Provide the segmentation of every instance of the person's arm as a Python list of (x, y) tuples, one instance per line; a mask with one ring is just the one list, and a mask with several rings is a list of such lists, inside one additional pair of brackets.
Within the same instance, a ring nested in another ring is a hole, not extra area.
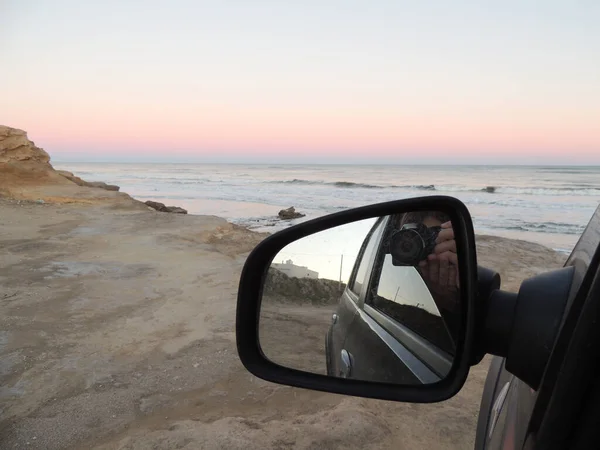
[(447, 222), (441, 225), (442, 229), (439, 234), (436, 240), (437, 244), (432, 253), (428, 256), (427, 260), (421, 261), (418, 268), (433, 297), (437, 304), (447, 310), (453, 310), (457, 307), (457, 303), (459, 299), (459, 288), (458, 261), (456, 251), (456, 244), (452, 227), (451, 222)]

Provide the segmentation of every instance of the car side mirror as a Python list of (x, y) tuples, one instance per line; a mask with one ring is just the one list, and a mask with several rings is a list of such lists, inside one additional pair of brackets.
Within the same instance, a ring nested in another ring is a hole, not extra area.
[(383, 203), (347, 210), (302, 223), (269, 236), (252, 251), (244, 265), (239, 286), (236, 316), (236, 338), (238, 353), (243, 365), (255, 376), (271, 382), (310, 389), (362, 397), (409, 402), (438, 402), (455, 395), (465, 383), (472, 362), (477, 282), (477, 265), (473, 224), (466, 206), (454, 197), (429, 196)]

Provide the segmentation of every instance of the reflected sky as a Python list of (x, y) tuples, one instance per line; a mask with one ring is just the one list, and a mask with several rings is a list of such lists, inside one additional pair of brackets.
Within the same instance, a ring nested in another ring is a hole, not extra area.
[(275, 263), (282, 263), (290, 258), (296, 266), (305, 266), (319, 273), (319, 278), (331, 279), (336, 281), (340, 280), (340, 268), (341, 270), (341, 281), (347, 283), (361, 246), (368, 232), (376, 222), (377, 218), (372, 218), (346, 224), (305, 237), (288, 245), (277, 254), (273, 261)]
[(401, 304), (420, 307), (435, 315), (439, 316), (440, 314), (427, 286), (418, 272), (415, 267), (403, 266), (393, 266), (391, 254), (386, 254), (378, 286), (378, 295), (388, 300)]

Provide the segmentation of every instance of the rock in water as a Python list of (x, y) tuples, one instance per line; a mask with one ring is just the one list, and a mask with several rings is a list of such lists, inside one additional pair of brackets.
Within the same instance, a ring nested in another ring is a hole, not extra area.
[(305, 214), (303, 214), (296, 212), (294, 207), (292, 205), (292, 207), (282, 210), (279, 211), (278, 216), (280, 219), (285, 220), (292, 220), (290, 219), (300, 218), (305, 216)]

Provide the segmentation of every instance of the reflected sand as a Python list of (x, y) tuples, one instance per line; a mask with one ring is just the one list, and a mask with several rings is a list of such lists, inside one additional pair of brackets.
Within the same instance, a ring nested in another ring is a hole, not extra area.
[(335, 305), (314, 306), (310, 305), (295, 305), (282, 303), (272, 298), (263, 299), (264, 305), (261, 312), (259, 335), (261, 346), (266, 357), (277, 364), (299, 370), (326, 375), (325, 337), (331, 322), (331, 317), (335, 310)]

